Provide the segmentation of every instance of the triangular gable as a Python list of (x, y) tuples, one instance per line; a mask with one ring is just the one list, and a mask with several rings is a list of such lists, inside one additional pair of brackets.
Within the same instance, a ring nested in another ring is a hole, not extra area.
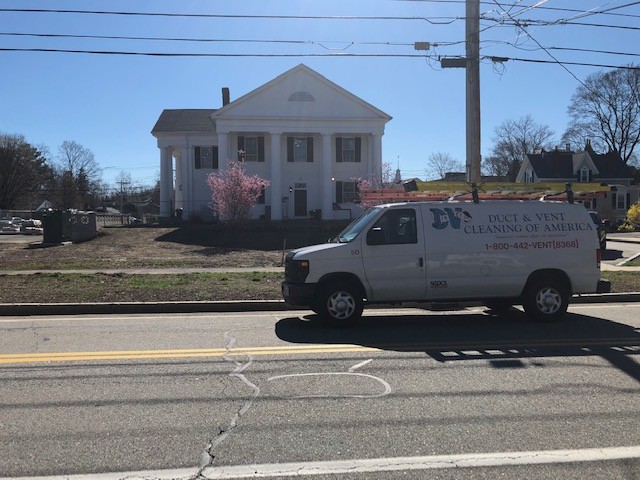
[(535, 170), (532, 165), (529, 159), (529, 155), (527, 155), (525, 159), (523, 161), (516, 177), (516, 182), (523, 183), (524, 183), (525, 178), (525, 174), (527, 170), (532, 170), (535, 174)]
[(212, 114), (212, 119), (237, 118), (281, 118), (312, 119), (333, 119), (337, 118), (350, 119), (389, 121), (392, 117), (332, 82), (305, 65), (300, 64), (258, 88), (231, 102)]
[(595, 175), (597, 175), (600, 173), (592, 158), (588, 151), (583, 151), (585, 152), (576, 153), (572, 156), (573, 170), (573, 174), (576, 175), (585, 167)]

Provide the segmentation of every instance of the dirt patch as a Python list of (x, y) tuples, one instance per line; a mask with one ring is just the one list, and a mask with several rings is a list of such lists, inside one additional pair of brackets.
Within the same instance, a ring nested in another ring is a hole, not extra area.
[(284, 247), (285, 252), (301, 246), (325, 242), (330, 235), (340, 232), (342, 225), (309, 228), (309, 224), (288, 228), (265, 228), (255, 227), (249, 230), (229, 231), (207, 226), (191, 226), (183, 228), (119, 227), (101, 229), (99, 237), (86, 242), (74, 244), (70, 243), (46, 248), (29, 248), (29, 244), (4, 241), (0, 236), (0, 270), (98, 269), (155, 268), (184, 267), (276, 267), (281, 265)]

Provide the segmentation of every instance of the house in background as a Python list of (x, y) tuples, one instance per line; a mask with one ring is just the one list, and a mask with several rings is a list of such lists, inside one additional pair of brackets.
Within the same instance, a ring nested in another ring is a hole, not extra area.
[(301, 64), (236, 100), (230, 102), (229, 89), (222, 89), (222, 109), (194, 109), (164, 110), (152, 130), (160, 150), (161, 173), (160, 184), (160, 217), (165, 219), (181, 208), (184, 220), (198, 216), (206, 220), (212, 216), (211, 191), (205, 180), (211, 172), (224, 172), (228, 158), (244, 162), (247, 175), (257, 175), (271, 182), (252, 211), (252, 217), (279, 220), (286, 218), (308, 218), (314, 210), (323, 219), (345, 218), (344, 209), (358, 208), (354, 202), (356, 192), (354, 178), (371, 178), (382, 169), (382, 139), (385, 125), (391, 117), (332, 82), (305, 65)]
[(519, 171), (516, 179), (516, 183), (596, 183), (609, 186), (608, 191), (604, 193), (602, 198), (597, 198), (584, 202), (588, 209), (598, 211), (601, 218), (609, 220), (613, 224), (623, 221), (626, 215), (628, 208), (639, 200), (639, 187), (632, 184), (634, 177), (632, 169), (624, 163), (619, 154), (612, 152), (604, 154), (598, 154), (594, 152), (588, 140), (583, 151), (573, 152), (568, 144), (565, 150), (557, 149), (547, 152), (543, 150), (535, 154), (528, 154)]

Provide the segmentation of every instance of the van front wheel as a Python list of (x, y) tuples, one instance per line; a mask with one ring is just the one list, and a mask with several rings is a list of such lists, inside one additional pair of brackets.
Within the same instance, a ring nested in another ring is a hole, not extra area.
[(560, 320), (566, 313), (568, 306), (568, 290), (563, 283), (553, 279), (546, 278), (534, 280), (524, 293), (523, 306), (527, 315), (534, 320), (544, 322), (555, 322)]
[(322, 319), (326, 321), (333, 326), (345, 327), (353, 325), (361, 316), (364, 306), (362, 295), (360, 295), (358, 289), (345, 282), (334, 283), (325, 286), (320, 295), (318, 306), (318, 313)]

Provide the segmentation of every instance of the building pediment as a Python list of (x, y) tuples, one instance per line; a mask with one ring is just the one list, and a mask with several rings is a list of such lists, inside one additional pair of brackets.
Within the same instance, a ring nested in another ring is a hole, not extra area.
[(366, 121), (378, 121), (383, 124), (390, 120), (390, 116), (327, 79), (305, 65), (301, 64), (277, 77), (271, 81), (226, 105), (212, 114), (213, 121), (243, 119), (294, 119), (298, 120), (343, 119)]

